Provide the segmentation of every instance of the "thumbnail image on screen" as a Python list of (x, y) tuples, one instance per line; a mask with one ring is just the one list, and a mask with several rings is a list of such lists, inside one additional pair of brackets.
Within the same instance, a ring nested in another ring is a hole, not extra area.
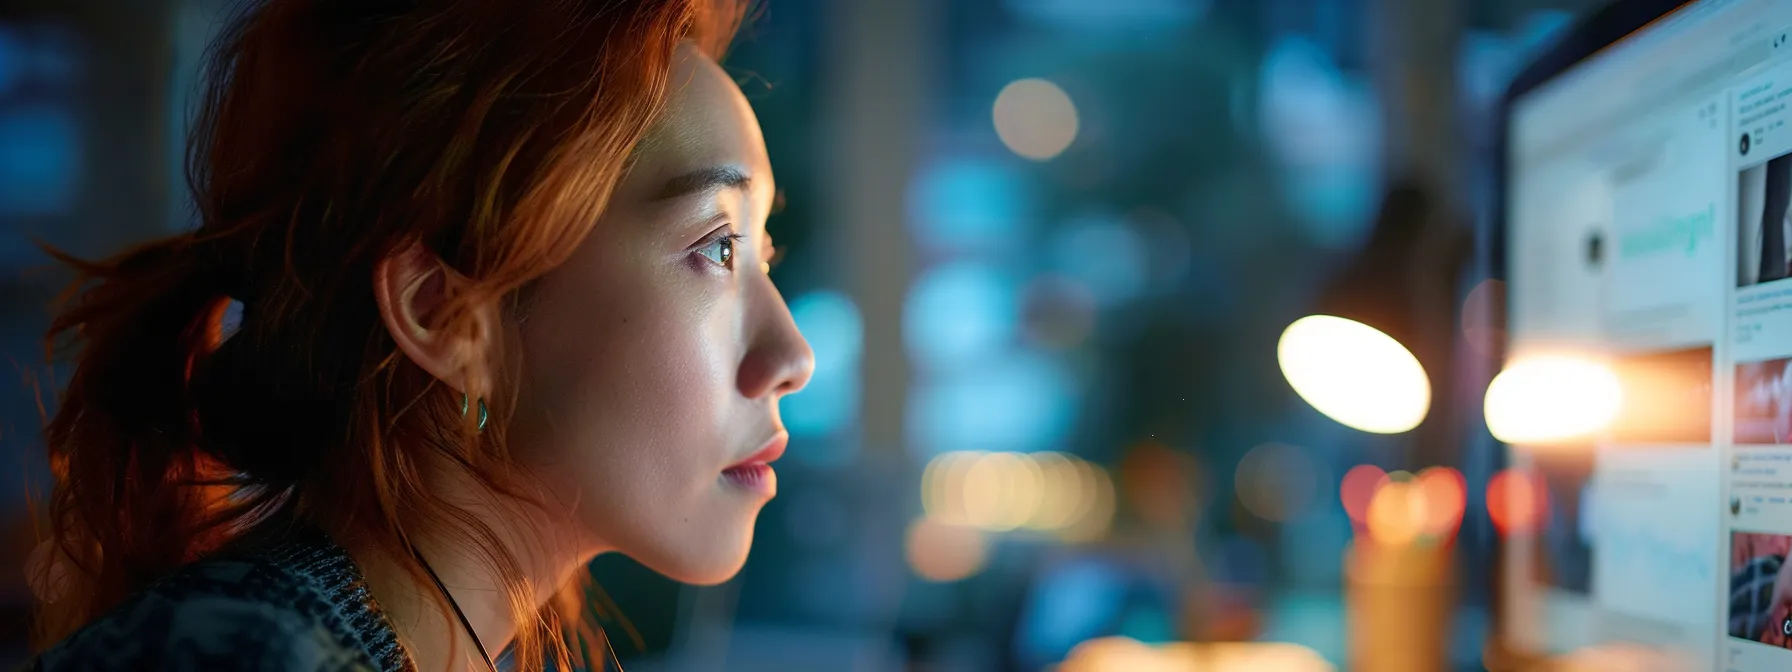
[(1737, 286), (1742, 287), (1784, 279), (1792, 275), (1792, 222), (1788, 221), (1788, 206), (1792, 204), (1792, 154), (1777, 156), (1766, 163), (1745, 169), (1738, 175)]
[(1784, 571), (1788, 553), (1792, 551), (1792, 535), (1757, 533), (1736, 531), (1731, 536), (1730, 591), (1727, 631), (1730, 637), (1792, 649), (1792, 574)]
[(1712, 440), (1712, 395), (1713, 351), (1709, 345), (1696, 348), (1627, 356), (1618, 359), (1614, 367), (1622, 389), (1622, 407), (1611, 428), (1611, 438), (1619, 443), (1642, 444), (1710, 444)]
[(1792, 367), (1788, 366), (1792, 359), (1778, 359), (1740, 364), (1736, 367), (1734, 404), (1735, 410), (1735, 442), (1739, 444), (1792, 444)]

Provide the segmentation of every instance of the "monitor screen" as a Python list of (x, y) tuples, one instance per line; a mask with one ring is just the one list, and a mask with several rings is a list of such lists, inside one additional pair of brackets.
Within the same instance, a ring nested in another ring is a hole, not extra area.
[(1548, 514), (1542, 525), (1507, 545), (1505, 585), (1513, 612), (1510, 635), (1533, 649), (1563, 652), (1596, 645), (1628, 643), (1664, 647), (1699, 669), (1792, 670), (1792, 566), (1781, 576), (1792, 548), (1792, 326), (1792, 52), (1792, 0), (1705, 0), (1692, 3), (1636, 31), (1514, 99), (1508, 126), (1506, 207), (1509, 357), (1586, 352), (1610, 363), (1622, 386), (1623, 409), (1607, 430), (1582, 445), (1510, 446), (1511, 460), (1541, 477)]

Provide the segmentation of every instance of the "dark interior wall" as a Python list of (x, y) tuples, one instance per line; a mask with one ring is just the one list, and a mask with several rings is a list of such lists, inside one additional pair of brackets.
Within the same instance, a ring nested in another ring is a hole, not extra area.
[(168, 23), (171, 3), (165, 0), (0, 0), (0, 358), (0, 536), (0, 667), (8, 667), (22, 654), (26, 597), (20, 568), (33, 536), (27, 514), (27, 493), (41, 492), (43, 480), (38, 389), (53, 398), (55, 375), (45, 364), (41, 339), (48, 322), (48, 304), (65, 276), (46, 268), (48, 259), (31, 243), (34, 238), (80, 255), (95, 255), (164, 230), (169, 206), (168, 89), (172, 44)]

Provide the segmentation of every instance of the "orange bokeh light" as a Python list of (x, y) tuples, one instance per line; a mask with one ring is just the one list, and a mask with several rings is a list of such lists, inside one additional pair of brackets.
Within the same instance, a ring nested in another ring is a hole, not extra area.
[(1462, 520), (1466, 503), (1466, 479), (1456, 470), (1449, 467), (1434, 467), (1424, 470), (1418, 477), (1416, 483), (1426, 500), (1426, 518), (1423, 524), (1423, 533), (1438, 537), (1452, 536)]
[(1395, 481), (1376, 490), (1368, 508), (1366, 524), (1371, 537), (1379, 544), (1390, 546), (1402, 546), (1414, 542), (1425, 530), (1425, 525), (1429, 517), (1429, 503), (1425, 494), (1415, 483)]
[(980, 530), (970, 526), (944, 522), (923, 516), (911, 524), (907, 532), (905, 548), (908, 564), (918, 576), (933, 582), (950, 582), (960, 580), (976, 574), (985, 566), (988, 556), (988, 541)]
[(1503, 535), (1522, 534), (1534, 531), (1544, 518), (1548, 509), (1548, 498), (1547, 491), (1540, 479), (1530, 472), (1508, 468), (1497, 473), (1489, 480), (1486, 498), (1488, 512), (1497, 530)]

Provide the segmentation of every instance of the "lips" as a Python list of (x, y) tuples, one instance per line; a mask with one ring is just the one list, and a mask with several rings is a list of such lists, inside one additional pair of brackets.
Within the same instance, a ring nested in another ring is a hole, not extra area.
[(788, 434), (780, 431), (769, 439), (760, 450), (729, 467), (728, 470), (751, 466), (761, 466), (768, 465), (780, 458), (785, 451), (788, 440)]
[(769, 464), (781, 457), (787, 443), (787, 434), (780, 431), (759, 450), (745, 459), (725, 469), (722, 473), (724, 479), (736, 487), (768, 498), (776, 494), (776, 474)]

